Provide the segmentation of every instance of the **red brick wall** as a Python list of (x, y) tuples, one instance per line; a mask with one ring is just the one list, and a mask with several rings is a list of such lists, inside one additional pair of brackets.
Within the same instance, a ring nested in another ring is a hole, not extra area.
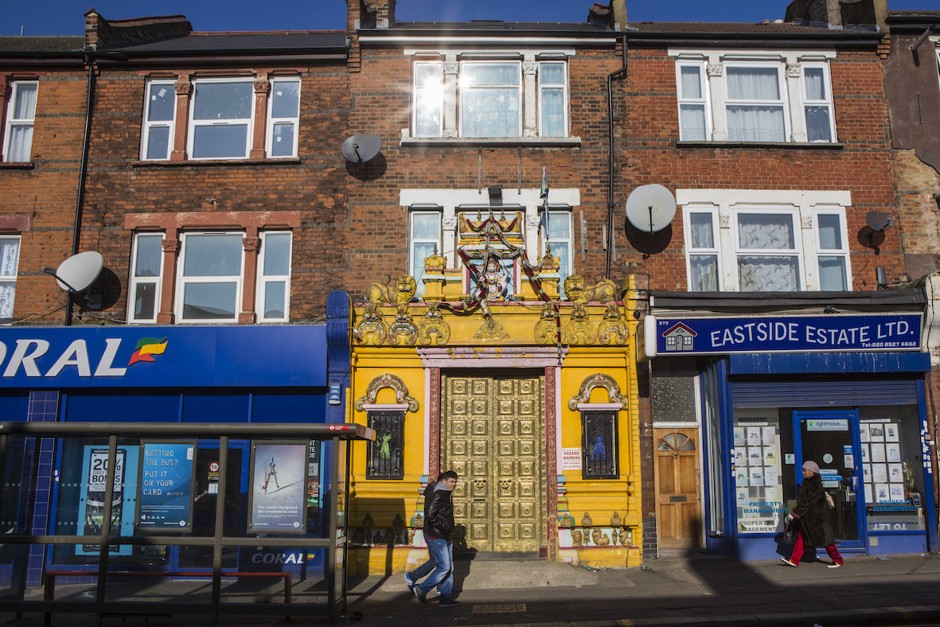
[(193, 162), (180, 165), (139, 161), (146, 73), (107, 69), (100, 76), (82, 239), (82, 247), (99, 249), (117, 280), (111, 306), (96, 316), (119, 320), (126, 318), (126, 292), (133, 233), (123, 227), (125, 213), (218, 211), (223, 212), (302, 211), (302, 226), (293, 232), (291, 320), (299, 321), (322, 318), (328, 292), (343, 287), (344, 249), (349, 220), (345, 201), (346, 163), (339, 150), (346, 135), (346, 119), (349, 101), (346, 62), (302, 68), (299, 138), (299, 163), (255, 162), (242, 164), (219, 162), (212, 164)]
[[(79, 66), (74, 70), (46, 70), (39, 75), (35, 122), (31, 153), (32, 168), (8, 167), (0, 163), (0, 216), (28, 216), (29, 229), (22, 234), (14, 313), (14, 322), (42, 325), (63, 323), (66, 296), (53, 278), (40, 272), (43, 266), (56, 267), (71, 254), (74, 216), (84, 123), (86, 88), (86, 76)], [(0, 87), (7, 88), (5, 79)]]
[[(348, 267), (345, 285), (354, 296), (361, 296), (369, 284), (386, 274), (396, 277), (407, 272), (406, 211), (399, 205), (399, 191), (404, 188), (475, 188), (499, 185), (506, 190), (515, 190), (520, 183), (526, 189), (539, 188), (543, 165), (547, 170), (551, 188), (579, 188), (582, 203), (575, 211), (575, 271), (592, 278), (604, 273), (605, 254), (602, 233), (607, 211), (607, 136), (606, 75), (620, 67), (619, 57), (611, 50), (579, 50), (569, 63), (570, 81), (571, 135), (581, 137), (581, 148), (539, 147), (401, 146), (401, 130), (410, 126), (411, 59), (396, 49), (378, 49), (366, 45), (362, 50), (362, 72), (351, 77), (353, 103), (349, 131), (376, 133), (382, 138), (381, 164), (374, 167), (375, 176), (349, 179), (350, 228), (346, 256)], [(582, 244), (578, 223), (582, 211), (587, 225), (586, 260), (582, 261)]]
[(674, 60), (668, 57), (664, 48), (633, 47), (630, 51), (629, 77), (621, 96), (626, 101), (627, 119), (618, 157), (620, 176), (625, 186), (618, 191), (618, 248), (621, 262), (635, 262), (651, 274), (651, 289), (687, 290), (681, 214), (672, 222), (671, 238), (668, 230), (659, 236), (669, 243), (663, 251), (644, 260), (640, 252), (632, 250), (623, 233), (624, 215), (621, 209), (630, 190), (642, 184), (659, 183), (674, 191), (678, 188), (816, 190), (849, 190), (853, 202), (846, 215), (855, 290), (876, 290), (875, 266), (884, 266), (890, 284), (902, 281), (906, 272), (897, 230), (889, 230), (877, 256), (859, 235), (866, 226), (865, 215), (874, 209), (896, 215), (887, 109), (884, 97), (881, 63), (874, 51), (839, 51), (831, 66), (837, 137), (843, 148), (772, 148), (676, 146), (679, 134)]

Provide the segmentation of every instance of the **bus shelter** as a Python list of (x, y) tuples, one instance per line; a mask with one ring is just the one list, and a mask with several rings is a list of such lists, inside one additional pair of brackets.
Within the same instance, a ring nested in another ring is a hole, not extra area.
[[(0, 592), (5, 608), (18, 614), (44, 613), (48, 625), (54, 613), (93, 613), (99, 626), (105, 615), (209, 614), (213, 625), (224, 615), (269, 615), (334, 618), (346, 605), (347, 509), (350, 447), (356, 440), (374, 440), (373, 430), (358, 424), (83, 422), (1, 422), (0, 427), (0, 518), (5, 528), (0, 551)], [(52, 457), (29, 454), (36, 449), (55, 450)]]

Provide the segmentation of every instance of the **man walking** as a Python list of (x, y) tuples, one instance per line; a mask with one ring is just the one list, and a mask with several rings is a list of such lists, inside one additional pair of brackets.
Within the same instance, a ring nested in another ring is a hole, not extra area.
[[(430, 560), (414, 571), (405, 575), (406, 581), (413, 590), (415, 597), (423, 604), (427, 604), (427, 593), (437, 585), (440, 594), (439, 607), (455, 607), (461, 604), (452, 598), (453, 578), (453, 548), (451, 538), (454, 526), (452, 495), (459, 477), (455, 471), (449, 470), (442, 473), (425, 500), (424, 509), (425, 520), (424, 535), (428, 547)], [(432, 562), (434, 569), (424, 582), (417, 584), (417, 579), (427, 572)]]

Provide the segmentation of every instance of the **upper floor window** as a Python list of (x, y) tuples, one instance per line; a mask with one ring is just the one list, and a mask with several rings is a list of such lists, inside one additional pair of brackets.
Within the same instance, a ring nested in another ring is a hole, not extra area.
[(259, 319), (267, 322), (288, 321), (290, 292), (291, 236), (290, 232), (261, 232), (261, 249), (259, 257), (259, 288), (257, 292), (258, 301), (256, 309), (259, 313)]
[(12, 322), (18, 269), (18, 262), (20, 247), (20, 236), (0, 236), (0, 324), (8, 324)]
[(543, 250), (550, 248), (551, 254), (559, 259), (559, 287), (564, 286), (564, 281), (573, 271), (573, 257), (572, 253), (573, 247), (572, 214), (571, 210), (549, 210), (543, 232)]
[(189, 153), (193, 159), (247, 158), (252, 125), (252, 113), (253, 87), (251, 79), (200, 79), (194, 80), (189, 139)]
[(144, 159), (153, 160), (169, 160), (175, 128), (175, 89), (174, 82), (170, 80), (153, 80), (147, 86), (147, 95), (145, 103), (143, 141), (142, 151)]
[(134, 240), (134, 249), (132, 253), (132, 265), (128, 292), (129, 296), (129, 322), (155, 322), (160, 303), (161, 280), (163, 273), (163, 250), (162, 245), (164, 238), (163, 233), (139, 233)]
[(415, 278), (417, 286), (416, 294), (420, 296), (424, 294), (425, 288), (423, 281), (425, 259), (430, 256), (436, 251), (441, 253), (441, 213), (439, 209), (415, 209), (409, 212), (409, 257), (410, 265), (409, 272)]
[(272, 157), (292, 157), (297, 155), (300, 94), (300, 81), (295, 78), (276, 78), (271, 81), (271, 95), (269, 99), (268, 122), (268, 131), (266, 135), (268, 139), (267, 154)]
[(851, 289), (848, 282), (849, 254), (846, 237), (846, 229), (844, 212), (828, 209), (816, 212), (817, 258), (820, 290), (827, 291), (843, 291)]
[[(719, 204), (712, 201), (722, 193), (717, 190), (701, 190), (699, 202), (684, 202), (684, 216), (689, 291), (794, 291), (811, 290), (842, 291), (850, 289), (851, 284), (844, 208), (827, 198), (824, 203), (800, 202), (799, 192), (738, 194), (739, 190), (729, 190), (728, 198)], [(682, 190), (685, 199), (695, 198), (696, 190)], [(736, 196), (749, 197), (750, 202), (735, 202)], [(791, 206), (786, 197), (792, 193), (795, 201)], [(819, 196), (840, 194), (820, 192)]]
[[(224, 78), (195, 78), (191, 80), (192, 90), (179, 88), (187, 82), (167, 79), (153, 79), (148, 82), (142, 136), (142, 158), (146, 160), (184, 159), (184, 151), (192, 159), (231, 159), (296, 157), (297, 153), (299, 116), (300, 82), (296, 77), (260, 78), (247, 76)], [(186, 111), (188, 118), (181, 128), (177, 128), (177, 111)], [(256, 106), (259, 98), (265, 99), (265, 108), (260, 109), (256, 120)], [(255, 146), (254, 141), (263, 135), (264, 145)]]
[(3, 138), (3, 161), (14, 163), (30, 161), (38, 90), (38, 81), (13, 81), (10, 85), (10, 95), (6, 113), (6, 119)]
[(504, 63), (482, 62), (470, 62), (461, 64), (460, 81), (460, 118), (463, 137), (483, 138), (488, 137), (519, 137), (521, 133), (521, 65), (517, 62)]
[(544, 62), (540, 64), (539, 89), (539, 106), (540, 137), (563, 137), (567, 135), (567, 89), (566, 64), (562, 62)]
[[(249, 286), (245, 286), (246, 244), (245, 232), (185, 232), (180, 234), (177, 284), (172, 286), (175, 293), (175, 317), (178, 322), (219, 323), (237, 323), (243, 311), (243, 294)], [(291, 233), (287, 231), (262, 231), (258, 239), (257, 270), (256, 288), (249, 295), (249, 304), (254, 301), (258, 322), (280, 322), (289, 320), (291, 249)], [(170, 280), (164, 269), (164, 233), (141, 233), (135, 235), (129, 289), (128, 322), (155, 323), (160, 310), (164, 282)]]
[(781, 68), (777, 66), (747, 65), (726, 65), (726, 108), (728, 135), (729, 141), (750, 142), (785, 142), (787, 137), (787, 121), (784, 113), (786, 106), (782, 85)]
[(671, 51), (677, 57), (676, 74), (680, 137), (680, 141), (717, 141), (771, 143), (836, 142), (832, 95), (828, 62), (818, 59), (827, 55), (818, 53), (792, 56), (768, 53), (766, 60), (740, 59), (717, 52)]
[(414, 65), (412, 133), (414, 137), (423, 138), (455, 137), (476, 138), (568, 137), (568, 97), (566, 61), (464, 60), (458, 62), (416, 61)]

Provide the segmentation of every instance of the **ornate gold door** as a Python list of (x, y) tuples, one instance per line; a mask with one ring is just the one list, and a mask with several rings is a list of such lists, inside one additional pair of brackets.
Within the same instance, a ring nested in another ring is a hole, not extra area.
[(544, 382), (542, 377), (522, 378), (496, 377), (458, 377), (444, 376), (442, 380), (444, 408), (442, 419), (442, 469), (454, 469), (461, 478), (454, 495), (455, 523), (465, 530), (466, 548), (486, 552), (537, 552), (545, 542), (543, 536), (546, 504), (544, 474)]

